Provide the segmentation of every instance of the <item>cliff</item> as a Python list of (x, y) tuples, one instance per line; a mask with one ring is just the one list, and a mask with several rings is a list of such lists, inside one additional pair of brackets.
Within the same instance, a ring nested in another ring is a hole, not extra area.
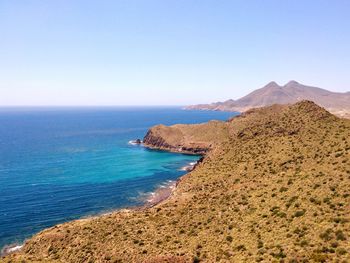
[(191, 142), (204, 144), (197, 147), (206, 151), (204, 159), (192, 172), (183, 177), (171, 197), (154, 207), (143, 210), (125, 210), (98, 217), (73, 221), (42, 231), (26, 242), (22, 250), (1, 260), (8, 262), (191, 262), (349, 262), (350, 255), (350, 121), (338, 118), (312, 102), (304, 101), (288, 106), (276, 105), (265, 108), (251, 110), (226, 122), (216, 122), (212, 124), (163, 126), (153, 127), (145, 138), (149, 146), (164, 149), (188, 148)]
[(269, 106), (275, 104), (292, 104), (302, 100), (310, 100), (323, 107), (329, 111), (341, 117), (349, 118), (350, 112), (350, 92), (342, 93), (333, 92), (323, 89), (315, 87), (303, 85), (295, 81), (291, 81), (282, 86), (279, 85), (275, 82), (271, 82), (261, 88), (256, 90), (237, 100), (233, 100), (231, 99), (224, 102), (219, 102), (208, 104), (193, 105), (185, 108), (188, 109), (210, 110), (229, 111), (234, 111), (243, 112), (253, 108)]
[(213, 146), (225, 141), (228, 137), (228, 128), (227, 123), (220, 121), (210, 121), (210, 122), (201, 124), (185, 125), (178, 124), (168, 127), (163, 125), (159, 125), (151, 128), (147, 133), (143, 140), (145, 146), (152, 148), (176, 152), (195, 154), (203, 154), (209, 151)]

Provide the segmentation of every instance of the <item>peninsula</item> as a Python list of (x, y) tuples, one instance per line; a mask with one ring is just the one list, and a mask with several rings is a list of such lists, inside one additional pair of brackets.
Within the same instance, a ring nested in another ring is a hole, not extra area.
[(3, 258), (3, 262), (193, 262), (349, 262), (350, 255), (350, 120), (338, 118), (311, 101), (302, 101), (292, 105), (276, 105), (250, 110), (225, 122), (215, 121), (194, 125), (156, 126), (150, 129), (144, 139), (145, 145), (157, 149), (189, 153), (203, 154), (204, 158), (193, 171), (183, 176), (169, 198), (153, 207), (145, 209), (124, 210), (101, 216), (73, 221), (44, 230), (28, 240), (20, 251)]

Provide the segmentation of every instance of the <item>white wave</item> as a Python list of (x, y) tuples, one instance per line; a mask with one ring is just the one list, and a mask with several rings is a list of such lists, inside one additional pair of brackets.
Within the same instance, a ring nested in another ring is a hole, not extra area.
[(136, 140), (130, 140), (128, 143), (128, 144), (133, 145), (139, 145), (143, 142), (141, 141), (139, 144)]
[(11, 253), (19, 250), (24, 246), (22, 245), (19, 245), (12, 247), (7, 250), (10, 254)]
[(196, 162), (190, 162), (190, 163), (180, 168), (181, 171), (185, 171), (189, 172), (193, 170), (194, 166), (198, 163)]
[(187, 170), (187, 166), (183, 166), (185, 167), (182, 167), (178, 170), (182, 171), (186, 171)]
[(24, 245), (18, 245), (12, 244), (14, 245), (8, 245), (3, 248), (0, 252), (0, 257), (5, 256), (12, 253), (20, 250), (23, 246)]

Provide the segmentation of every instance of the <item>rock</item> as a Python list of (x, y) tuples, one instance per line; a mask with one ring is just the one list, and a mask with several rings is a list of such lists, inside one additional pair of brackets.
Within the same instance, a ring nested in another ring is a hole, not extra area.
[(142, 144), (142, 140), (140, 139), (135, 139), (137, 140), (133, 140), (129, 141), (129, 144), (134, 145), (138, 145)]

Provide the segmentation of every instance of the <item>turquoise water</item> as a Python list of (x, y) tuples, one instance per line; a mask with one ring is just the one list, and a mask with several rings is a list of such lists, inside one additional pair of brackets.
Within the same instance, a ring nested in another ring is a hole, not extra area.
[(0, 248), (6, 244), (16, 242), (20, 243), (26, 238), (43, 229), (59, 223), (124, 207), (140, 205), (144, 202), (144, 195), (153, 191), (162, 184), (170, 180), (175, 180), (185, 173), (180, 168), (198, 159), (198, 156), (194, 156), (149, 150), (143, 147), (127, 144), (130, 140), (143, 137), (149, 127), (161, 123), (167, 125), (178, 123), (199, 123), (214, 119), (225, 120), (235, 114), (226, 112), (186, 111), (173, 107), (146, 107), (124, 108), (0, 108)]

